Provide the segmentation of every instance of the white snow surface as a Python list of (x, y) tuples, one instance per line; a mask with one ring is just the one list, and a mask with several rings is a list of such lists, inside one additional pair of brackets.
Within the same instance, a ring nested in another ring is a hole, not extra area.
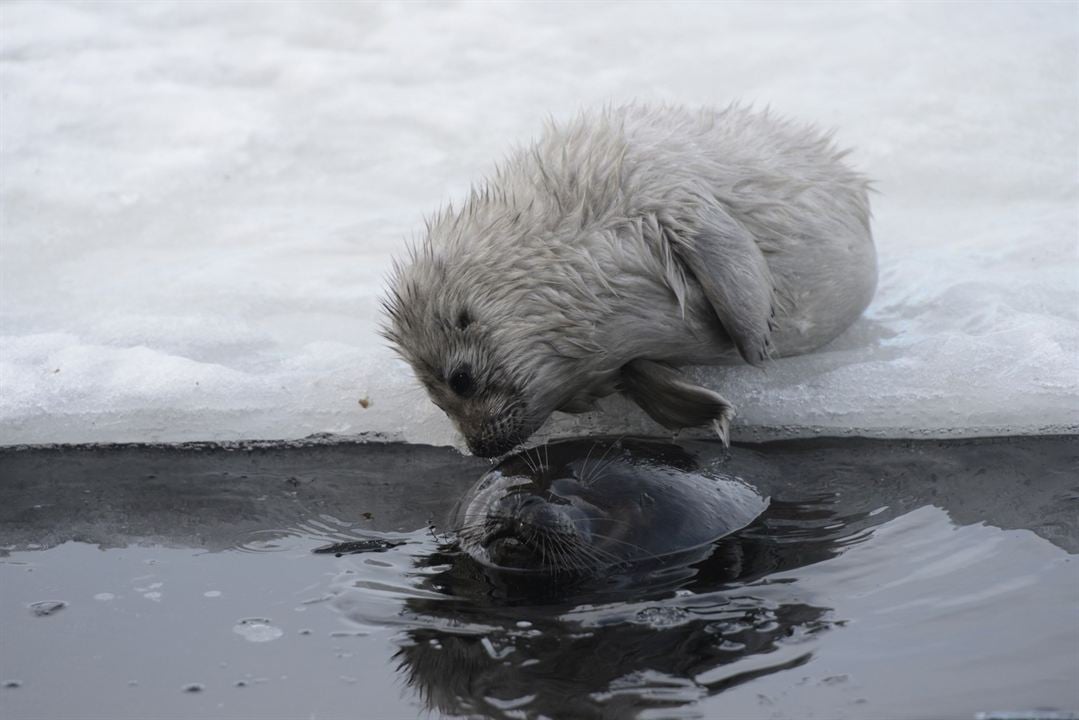
[[(694, 373), (737, 405), (736, 438), (829, 434), (935, 436), (1076, 431), (1079, 426), (1079, 5), (1072, 3), (613, 4), (80, 2), (0, 3), (0, 443), (295, 439), (321, 432), (348, 435), (370, 432), (414, 442), (458, 443), (456, 432), (378, 335), (378, 301), (391, 256), (422, 230), (422, 217), (465, 191), (514, 145), (535, 135), (547, 116), (564, 119), (583, 107), (634, 100), (709, 106), (741, 100), (835, 129), (853, 164), (876, 180), (874, 229), (881, 268), (880, 290), (866, 316), (838, 341), (814, 355), (773, 361), (764, 372), (748, 367), (707, 368)], [(657, 428), (626, 401), (612, 398), (601, 415), (552, 417), (543, 434), (657, 432)]]

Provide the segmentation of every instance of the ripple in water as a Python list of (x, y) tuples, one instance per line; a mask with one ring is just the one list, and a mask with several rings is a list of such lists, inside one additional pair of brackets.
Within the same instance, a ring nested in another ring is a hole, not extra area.
[[(327, 546), (316, 551), (346, 554), (350, 552), (375, 551), (381, 542), (383, 548), (387, 549), (401, 543), (398, 538), (387, 536), (362, 528), (357, 524), (342, 521), (323, 515), (316, 518), (307, 518), (300, 522), (278, 528), (263, 529), (247, 532), (234, 542), (234, 548), (242, 552), (263, 553), (298, 551), (307, 551), (313, 542)], [(362, 547), (364, 543), (369, 543), (369, 548)]]

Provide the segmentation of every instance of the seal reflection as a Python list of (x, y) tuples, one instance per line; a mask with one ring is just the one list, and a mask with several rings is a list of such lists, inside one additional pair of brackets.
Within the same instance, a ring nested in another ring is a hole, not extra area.
[[(679, 707), (763, 675), (803, 665), (811, 658), (798, 640), (828, 627), (827, 608), (775, 600), (747, 585), (776, 571), (829, 558), (835, 550), (830, 543), (782, 543), (783, 517), (792, 512), (781, 503), (775, 507), (778, 526), (768, 524), (767, 501), (742, 481), (704, 467), (695, 456), (674, 444), (605, 440), (556, 443), (527, 455), (510, 458), (479, 480), (452, 514), (461, 541), (418, 561), (426, 587), (443, 596), (407, 599), (404, 612), (410, 625), (395, 656), (399, 671), (429, 709), (458, 716), (628, 718), (645, 711)], [(571, 553), (571, 544), (602, 547), (602, 552)], [(747, 670), (738, 662), (756, 655), (770, 656)]]
[(777, 503), (758, 522), (743, 531), (673, 559), (663, 567), (613, 569), (602, 577), (562, 576), (500, 569), (482, 564), (449, 544), (442, 552), (419, 560), (419, 566), (443, 569), (425, 576), (424, 589), (438, 590), (443, 598), (409, 598), (403, 614), (412, 627), (404, 632), (395, 659), (405, 680), (430, 710), (452, 715), (504, 718), (532, 717), (629, 718), (644, 712), (678, 708), (764, 675), (801, 666), (812, 657), (801, 641), (834, 625), (827, 608), (794, 601), (756, 581), (771, 574), (825, 560), (839, 552), (839, 545), (824, 530), (816, 543), (802, 521), (787, 526), (784, 516), (805, 517), (806, 509)]
[(707, 546), (716, 540), (746, 526), (764, 511), (768, 501), (741, 479), (704, 467), (696, 457), (676, 445), (638, 440), (604, 439), (552, 442), (530, 453), (509, 457), (485, 475), (462, 498), (449, 521), (465, 553), (484, 565), (505, 569), (542, 572), (554, 575), (600, 575), (613, 568), (650, 564), (664, 567), (672, 564), (669, 559)]

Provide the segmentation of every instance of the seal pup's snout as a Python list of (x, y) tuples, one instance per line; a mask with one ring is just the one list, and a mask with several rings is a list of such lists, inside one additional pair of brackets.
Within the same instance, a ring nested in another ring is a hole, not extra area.
[(457, 424), (463, 435), (470, 452), (479, 457), (492, 458), (504, 455), (512, 450), (529, 436), (534, 428), (529, 427), (519, 406), (500, 408), (495, 413), (486, 413), (471, 417), (462, 418)]
[(516, 437), (492, 437), (485, 435), (476, 436), (470, 435), (466, 435), (466, 443), (470, 452), (479, 457), (486, 458), (494, 458), (506, 454), (518, 444)]

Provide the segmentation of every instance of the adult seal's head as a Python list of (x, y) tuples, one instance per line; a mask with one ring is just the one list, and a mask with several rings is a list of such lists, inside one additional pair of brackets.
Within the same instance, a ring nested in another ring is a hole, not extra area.
[(676, 368), (738, 361), (760, 364), (771, 356), (805, 353), (833, 339), (857, 318), (872, 297), (877, 275), (865, 179), (845, 165), (842, 154), (824, 133), (765, 113), (734, 107), (721, 111), (631, 106), (584, 114), (567, 124), (551, 125), (537, 142), (510, 155), (491, 178), (461, 205), (448, 207), (429, 220), (426, 236), (406, 262), (397, 263), (388, 288), (384, 334), (412, 367), (434, 401), (453, 420), (475, 455), (503, 455), (532, 434), (553, 411), (578, 412), (591, 409), (598, 398), (621, 391), (666, 428), (712, 426), (726, 442), (733, 408), (718, 392), (689, 383)]
[(746, 526), (766, 508), (768, 501), (739, 479), (703, 470), (691, 455), (674, 445), (639, 441), (577, 440), (555, 443), (511, 457), (483, 476), (460, 502), (451, 521), (464, 551), (481, 563), (505, 569), (556, 572), (593, 572), (604, 568), (656, 560), (697, 549)]

